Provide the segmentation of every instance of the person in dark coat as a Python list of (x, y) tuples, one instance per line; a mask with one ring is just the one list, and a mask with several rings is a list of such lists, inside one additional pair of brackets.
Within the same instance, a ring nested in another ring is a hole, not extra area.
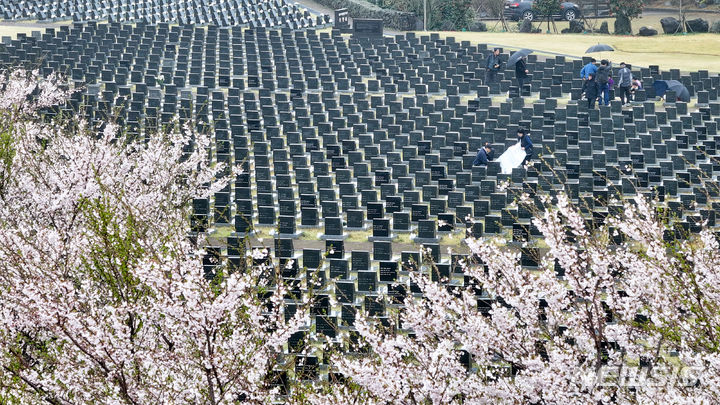
[(595, 74), (589, 74), (588, 78), (585, 82), (583, 87), (583, 91), (588, 101), (588, 109), (594, 109), (596, 100), (600, 94), (601, 90), (600, 86), (595, 79)]
[(522, 95), (523, 85), (524, 87), (525, 82), (528, 77), (529, 70), (527, 68), (525, 57), (521, 57), (515, 64), (515, 70), (517, 82), (518, 84), (519, 94)]
[(489, 83), (497, 82), (497, 74), (500, 70), (501, 67), (500, 50), (499, 48), (494, 48), (493, 52), (489, 55), (486, 61), (486, 70), (485, 85), (489, 85)]
[(490, 143), (485, 143), (483, 147), (479, 149), (479, 150), (475, 159), (473, 162), (473, 166), (487, 165), (490, 160), (491, 162), (494, 158), (494, 149), (491, 148)]
[(519, 128), (517, 133), (521, 148), (525, 151), (526, 155), (524, 159), (521, 164), (523, 166), (530, 161), (533, 155), (533, 144), (530, 138), (527, 130), (523, 128)]

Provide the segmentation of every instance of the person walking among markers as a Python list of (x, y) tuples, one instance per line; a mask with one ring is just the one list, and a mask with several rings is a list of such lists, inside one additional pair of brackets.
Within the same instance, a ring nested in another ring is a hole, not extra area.
[(497, 74), (499, 71), (501, 66), (500, 53), (500, 48), (494, 48), (492, 53), (488, 57), (486, 61), (486, 70), (485, 85), (489, 85), (491, 83), (497, 82)]
[(608, 60), (603, 59), (600, 66), (597, 70), (596, 79), (595, 79), (600, 87), (599, 102), (600, 105), (609, 105), (609, 80), (612, 75), (612, 71), (609, 64)]
[(521, 148), (523, 149), (526, 155), (521, 164), (522, 167), (531, 160), (533, 156), (533, 144), (530, 138), (527, 130), (523, 128), (519, 128), (517, 133)]
[(490, 160), (491, 162), (494, 158), (494, 149), (491, 147), (489, 142), (486, 142), (479, 150), (474, 161), (473, 162), (473, 166), (487, 165)]
[(600, 94), (600, 86), (595, 79), (595, 74), (589, 74), (583, 86), (583, 92), (584, 92), (588, 102), (588, 109), (594, 109), (596, 100)]
[(598, 69), (598, 68), (595, 63), (596, 63), (596, 59), (592, 58), (590, 62), (583, 67), (580, 72), (580, 75), (583, 80), (587, 80), (588, 76), (591, 74), (595, 75)]
[(526, 57), (521, 57), (515, 64), (515, 69), (516, 77), (518, 85), (518, 91), (520, 96), (522, 97), (524, 84), (528, 77), (529, 71), (527, 68)]
[(622, 105), (628, 105), (630, 102), (630, 90), (632, 86), (633, 77), (631, 72), (624, 62), (620, 62), (620, 69), (618, 72), (618, 89), (619, 95)]

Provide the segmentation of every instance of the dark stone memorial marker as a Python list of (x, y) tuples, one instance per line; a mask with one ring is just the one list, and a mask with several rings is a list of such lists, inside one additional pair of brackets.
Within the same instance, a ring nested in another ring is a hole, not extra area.
[(436, 264), (431, 271), (431, 276), (434, 281), (446, 282), (450, 280), (451, 274), (450, 276), (451, 265), (447, 263), (442, 264)]
[(434, 243), (438, 242), (436, 225), (437, 225), (435, 220), (418, 220), (417, 236), (413, 240), (417, 243)]
[(354, 324), (357, 308), (350, 304), (342, 304), (341, 315), (342, 322), (348, 326), (353, 326)]
[(406, 212), (394, 212), (393, 215), (393, 231), (398, 232), (407, 232), (411, 230), (410, 225), (410, 214)]
[(521, 265), (524, 267), (537, 267), (538, 265), (539, 252), (537, 248), (525, 248), (521, 250)]
[(303, 249), (303, 266), (308, 269), (316, 269), (320, 267), (321, 261), (321, 251), (318, 249)]
[(360, 271), (356, 274), (358, 274), (358, 291), (369, 292), (373, 292), (377, 290), (377, 276), (375, 271)]
[(297, 216), (296, 203), (294, 200), (281, 200), (278, 202), (279, 210), (279, 215), (288, 216)]
[(515, 223), (514, 225), (513, 223), (513, 234), (512, 232), (514, 242), (527, 242), (529, 237), (528, 232), (528, 227), (527, 225), (519, 224)]
[(327, 258), (332, 259), (342, 259), (344, 256), (344, 242), (341, 240), (326, 240), (326, 246)]
[(384, 215), (384, 207), (383, 203), (379, 202), (371, 202), (367, 204), (367, 219), (370, 220), (381, 219)]
[(490, 209), (494, 211), (496, 210), (500, 210), (504, 208), (506, 204), (506, 195), (503, 193), (492, 193), (490, 197)]
[(347, 8), (343, 8), (335, 10), (335, 19), (334, 24), (335, 28), (339, 29), (341, 33), (347, 33), (351, 31), (350, 19), (349, 12)]
[(258, 207), (258, 223), (261, 225), (275, 225), (275, 212), (274, 207)]
[(329, 268), (330, 272), (330, 278), (336, 278), (347, 279), (349, 274), (348, 269), (348, 264), (347, 260), (341, 259), (330, 259), (330, 264)]
[(382, 38), (383, 34), (383, 21), (380, 19), (363, 19), (357, 18), (353, 20), (353, 37), (358, 39), (363, 38)]
[(274, 241), (275, 252), (275, 256), (281, 258), (291, 258), (294, 254), (294, 248), (292, 239), (282, 238), (275, 238)]
[(337, 326), (337, 320), (335, 317), (323, 316), (316, 316), (316, 332), (331, 338), (333, 338), (336, 336)]
[(338, 302), (343, 303), (353, 303), (355, 296), (355, 286), (354, 281), (336, 281), (336, 298)]
[(393, 282), (397, 280), (397, 276), (398, 264), (397, 262), (389, 261), (380, 261), (379, 266), (379, 277), (380, 281), (387, 282)]
[(438, 232), (452, 232), (455, 228), (455, 214), (442, 213), (438, 215)]
[(355, 230), (365, 230), (364, 217), (364, 210), (352, 209), (347, 211), (347, 225), (348, 229)]
[(407, 296), (407, 289), (405, 285), (399, 284), (395, 285), (395, 284), (388, 285), (388, 290), (387, 295), (389, 299), (389, 304), (402, 304)]
[(424, 204), (413, 204), (411, 210), (411, 214), (412, 214), (411, 218), (413, 222), (424, 220), (427, 220), (429, 216), (429, 212), (428, 205)]
[(318, 216), (318, 212), (317, 208), (311, 207), (302, 207), (301, 210), (301, 226), (306, 227), (317, 227), (319, 219)]
[(300, 236), (296, 229), (296, 221), (295, 223), (296, 218), (292, 216), (278, 216), (278, 223), (277, 230), (279, 235), (283, 237), (289, 237), (291, 238)]
[(479, 222), (472, 222), (467, 224), (466, 235), (468, 237), (477, 238), (481, 238), (483, 234), (483, 223)]
[(404, 251), (406, 252), (401, 252), (401, 261), (402, 271), (415, 271), (419, 268), (420, 262), (420, 256), (419, 252), (410, 252)]
[(343, 222), (342, 218), (338, 217), (327, 217), (324, 219), (325, 225), (325, 234), (321, 235), (321, 239), (344, 239), (347, 235), (343, 231)]
[(379, 242), (373, 242), (373, 260), (392, 260), (392, 242), (377, 241)]
[(389, 213), (393, 213), (398, 212), (402, 210), (402, 198), (398, 196), (389, 196), (385, 198), (385, 204), (386, 212)]
[[(282, 270), (282, 278), (292, 278), (297, 277), (298, 271), (299, 273), (299, 268), (298, 261), (294, 259), (288, 258), (281, 258), (280, 261), (279, 266)], [(292, 260), (292, 262), (289, 261)]]
[(373, 235), (367, 239), (371, 241), (388, 241), (394, 239), (394, 237), (391, 233), (390, 228), (390, 219), (380, 218), (378, 219), (373, 219)]
[(369, 269), (370, 261), (370, 253), (367, 251), (352, 251), (351, 256), (352, 270), (356, 272)]

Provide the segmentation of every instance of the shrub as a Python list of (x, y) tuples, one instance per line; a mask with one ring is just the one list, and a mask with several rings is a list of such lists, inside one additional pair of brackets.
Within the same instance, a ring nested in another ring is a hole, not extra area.
[[(474, 17), (471, 0), (427, 0), (428, 15), (427, 18), (428, 30), (443, 30), (454, 29), (456, 30), (469, 29)], [(413, 13), (417, 18), (422, 19), (424, 11), (423, 0), (385, 0), (385, 6), (400, 11)]]
[(416, 30), (417, 18), (413, 13), (400, 11), (392, 9), (386, 9), (382, 8), (363, 0), (316, 0), (320, 4), (334, 9), (347, 8), (349, 13), (352, 18), (373, 18), (382, 19), (386, 26), (392, 28), (399, 30)]
[(485, 22), (479, 21), (474, 21), (472, 25), (470, 27), (470, 31), (477, 32), (486, 32), (487, 30), (487, 26)]
[(609, 4), (611, 13), (616, 16), (615, 27), (615, 34), (627, 35), (632, 34), (632, 30), (631, 21), (639, 17), (642, 12), (642, 9), (644, 4), (644, 0), (610, 0)]
[(711, 26), (710, 31), (712, 33), (720, 33), (720, 20), (716, 20), (718, 21), (713, 22)]
[(552, 15), (559, 14), (561, 10), (561, 4), (560, 0), (538, 0), (533, 3), (533, 8), (538, 15), (543, 17)]

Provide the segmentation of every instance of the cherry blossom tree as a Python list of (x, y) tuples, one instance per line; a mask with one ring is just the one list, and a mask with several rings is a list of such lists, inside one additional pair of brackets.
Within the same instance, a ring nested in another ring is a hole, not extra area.
[(102, 132), (76, 119), (41, 120), (40, 110), (62, 103), (70, 93), (59, 76), (41, 77), (36, 72), (18, 71), (3, 74), (0, 83), (0, 262), (0, 399), (4, 403), (86, 404), (91, 403), (188, 403), (217, 404), (244, 401), (266, 404), (280, 391), (273, 379), (282, 360), (282, 346), (304, 321), (301, 312), (285, 321), (283, 298), (287, 291), (276, 279), (267, 252), (255, 251), (247, 271), (236, 271), (231, 267), (207, 259), (202, 235), (188, 238), (191, 199), (207, 197), (227, 184), (231, 176), (219, 176), (228, 168), (207, 161), (208, 138), (184, 126), (137, 141), (125, 137), (117, 126), (107, 122)]
[[(241, 268), (216, 260), (202, 234), (189, 236), (190, 202), (225, 187), (235, 169), (207, 161), (208, 138), (180, 125), (142, 140), (125, 137), (117, 126), (107, 122), (101, 130), (76, 119), (49, 119), (39, 111), (56, 106), (70, 95), (61, 76), (39, 77), (36, 72), (14, 71), (0, 76), (0, 400), (4, 403), (88, 404), (93, 403), (192, 403), (203, 404), (287, 402), (297, 404), (398, 404), (713, 403), (720, 396), (718, 347), (720, 328), (719, 243), (710, 229), (689, 233), (670, 216), (664, 203), (639, 197), (610, 202), (606, 219), (591, 221), (565, 196), (519, 196), (517, 204), (539, 208), (532, 223), (542, 237), (527, 243), (541, 253), (537, 268), (522, 267), (518, 250), (529, 246), (496, 239), (466, 239), (471, 254), (456, 264), (463, 277), (440, 278), (428, 261), (411, 267), (402, 280), (407, 295), (398, 301), (400, 286), (380, 299), (402, 303), (387, 308), (390, 321), (359, 314), (352, 334), (339, 329), (343, 348), (310, 336), (304, 354), (321, 350), (330, 355), (328, 381), (299, 379), (289, 367), (295, 363), (283, 349), (289, 337), (311, 324), (305, 307), (312, 297), (294, 297), (296, 289), (285, 286), (267, 251), (255, 250)], [(296, 311), (285, 307), (287, 297), (302, 304)]]
[[(389, 330), (367, 315), (359, 315), (355, 323), (367, 355), (335, 355), (333, 368), (350, 382), (344, 386), (329, 388), (327, 395), (346, 402), (365, 395), (377, 401), (402, 404), (584, 403), (712, 403), (718, 396), (718, 344), (720, 292), (718, 242), (708, 229), (694, 235), (676, 235), (663, 215), (662, 203), (638, 197), (614, 204), (621, 209), (611, 213), (601, 226), (593, 226), (562, 193), (555, 198), (539, 197), (539, 203), (546, 207), (533, 221), (547, 246), (536, 271), (521, 267), (519, 251), (499, 239), (467, 239), (472, 255), (462, 265), (470, 286), (459, 286), (449, 280), (431, 281), (425, 271), (411, 271), (408, 279), (422, 290), (422, 298), (408, 296), (397, 316), (401, 331)], [(526, 194), (517, 203), (535, 205)]]

